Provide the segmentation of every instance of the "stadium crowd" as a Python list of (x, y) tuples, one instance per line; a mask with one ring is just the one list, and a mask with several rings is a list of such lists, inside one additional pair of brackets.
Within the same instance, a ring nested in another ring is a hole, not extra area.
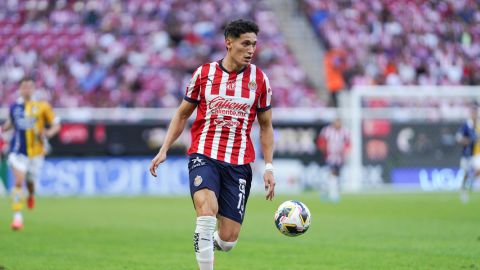
[(299, 8), (308, 14), (315, 29), (326, 48), (331, 51), (335, 51), (341, 65), (346, 89), (359, 85), (480, 85), (480, 2), (471, 0), (426, 1), (364, 0), (303, 0)]
[(236, 18), (253, 18), (259, 25), (261, 29), (254, 63), (267, 73), (275, 90), (275, 106), (322, 106), (316, 93), (309, 85), (306, 75), (297, 65), (276, 26), (273, 13), (260, 1), (248, 0), (213, 0), (209, 1), (173, 0), (156, 1), (152, 0), (93, 0), (85, 1), (63, 0), (9, 0), (0, 2), (0, 83), (1, 107), (13, 101), (16, 84), (24, 75), (34, 75), (39, 88), (56, 107), (176, 107), (183, 96), (185, 87), (195, 68), (206, 62), (220, 60), (225, 50), (222, 28), (225, 23)]

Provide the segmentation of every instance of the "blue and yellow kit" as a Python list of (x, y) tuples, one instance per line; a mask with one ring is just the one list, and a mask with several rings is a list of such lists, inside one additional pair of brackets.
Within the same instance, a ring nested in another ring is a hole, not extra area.
[(33, 157), (45, 154), (44, 139), (44, 129), (60, 120), (56, 117), (50, 105), (46, 102), (33, 100), (29, 101), (19, 98), (15, 103), (11, 105), (9, 115), (14, 128), (14, 132), (10, 147), (10, 152), (15, 153), (22, 154), (28, 157)]
[(461, 127), (457, 134), (458, 138), (468, 138), (471, 142), (468, 144), (463, 146), (462, 153), (462, 157), (468, 158), (473, 156), (480, 155), (480, 140), (477, 139), (480, 134), (480, 124), (478, 124), (479, 120), (473, 121), (472, 119), (468, 119)]

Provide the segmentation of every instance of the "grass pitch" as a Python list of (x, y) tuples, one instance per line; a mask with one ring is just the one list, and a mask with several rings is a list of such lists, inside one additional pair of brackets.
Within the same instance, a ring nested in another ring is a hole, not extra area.
[[(244, 226), (237, 246), (231, 253), (216, 253), (215, 270), (254, 269), (291, 270), (316, 269), (480, 269), (480, 194), (473, 194), (469, 205), (460, 204), (457, 193), (393, 194), (385, 195), (349, 195), (343, 197), (341, 203), (335, 205), (321, 202), (314, 193), (297, 196), (279, 196), (271, 203), (258, 196), (252, 196), (249, 201)], [(0, 269), (16, 270), (135, 269), (197, 269), (193, 251), (192, 236), (194, 228), (194, 211), (189, 197), (160, 198), (150, 197), (135, 198), (38, 198), (36, 209), (25, 213), (25, 227), (23, 231), (13, 233), (9, 228), (11, 215), (8, 200), (4, 198), (0, 205)], [(305, 235), (295, 238), (289, 238), (280, 234), (273, 225), (273, 213), (277, 206), (286, 199), (302, 200), (310, 208), (312, 215), (312, 225)]]

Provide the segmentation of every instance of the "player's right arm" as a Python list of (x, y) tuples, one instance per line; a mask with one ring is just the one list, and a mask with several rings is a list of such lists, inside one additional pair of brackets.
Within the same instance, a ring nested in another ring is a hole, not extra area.
[(159, 165), (166, 160), (168, 150), (170, 147), (182, 133), (184, 129), (189, 118), (195, 109), (197, 105), (193, 103), (183, 100), (172, 119), (168, 128), (165, 140), (158, 153), (151, 162), (150, 173), (155, 177), (157, 177), (156, 170)]

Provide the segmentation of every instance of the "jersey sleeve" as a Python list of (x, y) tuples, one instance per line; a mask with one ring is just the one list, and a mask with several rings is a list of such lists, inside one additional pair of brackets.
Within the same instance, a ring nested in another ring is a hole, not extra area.
[(264, 74), (263, 73), (264, 79), (263, 83), (261, 87), (260, 96), (258, 100), (257, 109), (257, 111), (261, 112), (269, 110), (271, 108), (272, 90), (269, 81), (268, 77)]
[(200, 102), (200, 98), (201, 74), (202, 67), (199, 67), (193, 74), (192, 78), (191, 78), (187, 87), (186, 88), (184, 99), (185, 100), (189, 102), (197, 104)]

